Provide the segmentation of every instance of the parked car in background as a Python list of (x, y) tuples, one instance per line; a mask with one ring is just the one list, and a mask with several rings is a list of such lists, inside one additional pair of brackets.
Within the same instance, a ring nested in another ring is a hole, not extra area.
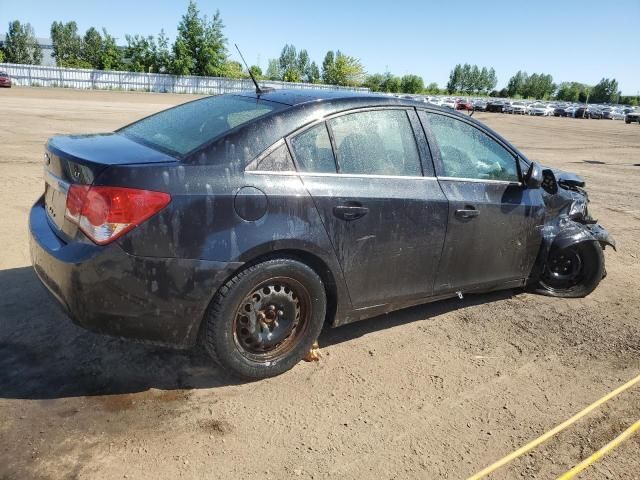
[(626, 114), (624, 119), (626, 124), (629, 124), (633, 122), (638, 122), (640, 125), (640, 111), (633, 111)]
[(493, 100), (495, 101), (489, 101), (486, 105), (486, 111), (488, 112), (499, 113), (503, 113), (505, 102), (503, 101), (497, 100)]
[(447, 98), (442, 101), (440, 105), (444, 107), (450, 108), (455, 110), (457, 105), (457, 102), (453, 99)]
[(602, 118), (616, 120), (623, 120), (625, 117), (625, 115), (621, 109), (608, 107), (602, 110)]
[(528, 106), (525, 102), (515, 101), (517, 102), (512, 102), (511, 107), (512, 105), (512, 110), (510, 113), (516, 114), (520, 114), (524, 115), (524, 114), (528, 113)]
[(587, 109), (587, 114), (588, 118), (593, 119), (601, 119), (603, 118), (603, 114), (601, 108), (597, 106), (589, 106)]
[(503, 106), (503, 113), (513, 114), (514, 111), (512, 102), (505, 102)]
[(472, 103), (468, 100), (463, 99), (459, 99), (456, 101), (456, 105), (455, 109), (458, 110), (465, 110), (469, 111), (474, 109), (474, 107)]
[(589, 116), (588, 107), (586, 106), (580, 106), (575, 108), (573, 116), (575, 118), (590, 118)]
[(528, 114), (534, 116), (549, 116), (553, 114), (554, 109), (550, 105), (539, 103), (535, 103), (528, 106)]
[(556, 106), (553, 111), (553, 116), (558, 117), (564, 117), (568, 116), (567, 108), (569, 108), (565, 105), (559, 105), (561, 106)]
[(0, 71), (0, 87), (7, 88), (11, 88), (12, 84), (12, 82), (10, 76), (5, 72)]
[(473, 102), (473, 110), (478, 111), (487, 111), (487, 104), (486, 102), (481, 100), (478, 100)]
[(206, 97), (155, 114), (109, 134), (53, 136), (46, 145), (44, 167), (45, 190), (29, 214), (31, 259), (37, 276), (77, 324), (104, 333), (187, 347), (201, 342), (215, 363), (243, 378), (265, 378), (288, 371), (308, 353), (325, 324), (337, 326), (415, 305), (470, 293), (528, 286), (539, 293), (559, 297), (582, 297), (591, 293), (605, 276), (603, 247), (614, 244), (608, 233), (589, 216), (584, 183), (578, 176), (539, 166), (493, 130), (468, 116), (412, 100), (358, 92), (283, 89)]

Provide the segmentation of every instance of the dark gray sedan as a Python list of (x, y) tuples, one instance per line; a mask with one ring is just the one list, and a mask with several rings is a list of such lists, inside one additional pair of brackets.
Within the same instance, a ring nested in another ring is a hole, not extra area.
[(45, 150), (45, 191), (30, 212), (31, 256), (38, 277), (77, 324), (107, 334), (186, 346), (202, 341), (214, 360), (239, 376), (254, 378), (276, 375), (294, 366), (309, 350), (325, 324), (336, 326), (417, 304), (472, 293), (524, 286), (549, 295), (576, 297), (589, 294), (604, 276), (604, 245), (614, 245), (606, 231), (589, 216), (584, 182), (577, 176), (538, 166), (495, 132), (470, 117), (415, 101), (371, 94), (316, 90), (284, 90), (203, 98), (153, 115), (112, 133), (53, 137)]

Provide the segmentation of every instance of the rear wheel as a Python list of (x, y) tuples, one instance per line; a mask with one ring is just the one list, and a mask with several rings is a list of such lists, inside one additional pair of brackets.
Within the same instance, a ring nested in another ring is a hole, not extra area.
[(215, 296), (207, 312), (204, 339), (205, 346), (211, 357), (222, 366), (238, 376), (251, 379), (258, 379), (278, 375), (290, 369), (303, 358), (319, 335), (324, 323), (326, 308), (326, 297), (324, 287), (320, 278), (312, 268), (292, 258), (276, 258), (253, 265), (240, 272), (228, 281)]
[(538, 286), (537, 291), (549, 296), (573, 298), (587, 296), (597, 287), (604, 275), (604, 256), (601, 246), (596, 242), (584, 242), (562, 249), (552, 249), (544, 266)]

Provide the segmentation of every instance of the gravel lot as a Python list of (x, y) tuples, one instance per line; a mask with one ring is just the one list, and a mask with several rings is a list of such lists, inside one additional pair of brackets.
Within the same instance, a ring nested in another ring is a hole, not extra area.
[[(522, 149), (532, 159), (584, 175), (592, 198), (591, 209), (619, 243), (618, 253), (606, 250), (608, 276), (590, 297), (576, 300), (554, 299), (513, 291), (430, 304), (326, 332), (319, 341), (324, 355), (319, 363), (303, 363), (277, 379), (241, 384), (212, 367), (203, 352), (175, 351), (93, 335), (74, 326), (54, 305), (30, 268), (27, 238), (27, 213), (42, 190), (42, 144), (54, 133), (108, 131), (143, 116), (193, 98), (185, 95), (16, 88), (0, 91), (0, 417), (0, 478), (7, 478), (381, 478), (461, 478), (470, 475), (560, 423), (640, 372), (640, 127), (619, 121), (526, 117), (492, 114), (475, 114)], [(546, 444), (494, 474), (494, 478), (554, 478), (622, 432), (640, 416), (640, 386), (617, 397)], [(580, 478), (640, 478), (640, 436), (634, 437), (583, 474)]]

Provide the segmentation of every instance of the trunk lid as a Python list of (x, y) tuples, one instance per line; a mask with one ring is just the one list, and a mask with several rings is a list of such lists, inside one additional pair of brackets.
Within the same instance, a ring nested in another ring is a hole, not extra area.
[(68, 241), (76, 236), (77, 226), (65, 218), (66, 201), (69, 188), (73, 184), (91, 185), (102, 171), (112, 165), (126, 165), (177, 162), (176, 158), (136, 142), (122, 135), (115, 133), (104, 134), (59, 136), (51, 138), (47, 143), (44, 157), (45, 209), (51, 226), (63, 240)]

